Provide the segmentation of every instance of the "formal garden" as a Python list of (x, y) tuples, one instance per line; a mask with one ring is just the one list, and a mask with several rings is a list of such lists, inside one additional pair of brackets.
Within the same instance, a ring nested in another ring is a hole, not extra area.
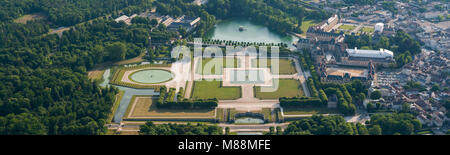
[[(196, 70), (197, 75), (198, 74), (207, 75), (222, 75), (223, 69), (224, 68), (235, 68), (239, 67), (239, 63), (240, 59), (236, 58), (232, 59), (234, 58), (223, 58), (221, 61), (220, 58), (203, 58), (202, 61), (201, 66), (198, 66)], [(217, 64), (217, 66), (216, 66), (212, 66), (212, 64)], [(216, 67), (219, 69), (216, 72)], [(232, 61), (234, 62), (231, 63), (227, 63), (230, 62)], [(211, 67), (210, 65), (209, 65), (206, 64), (211, 64)], [(209, 68), (210, 69), (205, 69), (205, 68)], [(219, 62), (222, 61), (222, 63)]]
[(296, 97), (303, 96), (303, 90), (301, 85), (299, 81), (294, 79), (279, 79), (279, 83), (278, 88), (276, 91), (272, 92), (263, 92), (261, 91), (261, 87), (259, 86), (254, 87), (255, 95), (256, 98), (261, 99), (277, 99), (281, 97)]
[(157, 104), (156, 104), (159, 97), (157, 96), (139, 95), (135, 95), (137, 96), (133, 96), (131, 101), (123, 118), (126, 120), (152, 119), (156, 119), (160, 118), (161, 119), (165, 118), (180, 119), (192, 118), (207, 119), (215, 119), (215, 109), (192, 109), (170, 108), (158, 108)]
[(192, 96), (190, 97), (193, 99), (201, 99), (216, 98), (220, 100), (232, 100), (237, 99), (241, 97), (241, 88), (239, 87), (223, 87), (222, 85), (222, 81), (214, 80), (210, 81), (204, 80), (200, 80), (202, 81), (194, 81), (193, 92)]
[[(279, 61), (279, 75), (291, 75), (297, 73), (294, 61), (286, 58), (280, 58)], [(271, 63), (271, 59), (266, 59), (260, 58), (262, 59), (252, 59), (252, 61), (251, 63), (253, 68), (262, 68), (264, 67), (271, 68), (272, 64)], [(273, 74), (272, 70), (271, 71)]]

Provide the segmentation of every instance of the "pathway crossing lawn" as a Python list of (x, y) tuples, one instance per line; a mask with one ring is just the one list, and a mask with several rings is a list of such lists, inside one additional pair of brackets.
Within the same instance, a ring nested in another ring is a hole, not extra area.
[(316, 107), (314, 108), (283, 108), (284, 115), (302, 115), (313, 114), (311, 115), (318, 114), (334, 114), (338, 113), (337, 108), (333, 108), (321, 107), (318, 108)]
[(277, 99), (281, 97), (293, 97), (302, 96), (303, 94), (302, 87), (299, 81), (294, 79), (280, 79), (279, 81), (279, 85), (278, 89), (274, 92), (261, 92), (261, 87), (255, 87), (255, 97), (261, 99)]
[(213, 117), (215, 114), (214, 109), (158, 109), (156, 106), (157, 97), (147, 96), (134, 96), (129, 107), (128, 108), (126, 115), (124, 115), (124, 117), (128, 117), (130, 111), (131, 113), (131, 110), (134, 103), (135, 105), (133, 112), (132, 110), (131, 117), (210, 117), (208, 116)]
[(237, 99), (241, 97), (241, 88), (239, 87), (222, 87), (221, 85), (221, 81), (215, 81), (217, 80), (212, 81), (208, 81), (202, 80), (204, 81), (196, 81), (194, 82), (192, 98), (195, 99), (201, 99), (216, 98), (220, 100), (230, 100)]
[[(229, 61), (233, 61), (233, 59), (231, 58), (222, 58), (224, 59), (216, 58), (203, 58), (202, 61), (202, 65), (200, 69), (200, 65), (196, 70), (196, 73), (200, 74), (201, 73), (204, 75), (221, 75), (223, 70), (224, 65), (225, 67), (226, 68), (237, 68), (239, 65), (239, 59), (235, 58), (233, 63), (226, 63)], [(218, 71), (214, 70), (217, 69), (212, 65), (217, 63), (218, 64), (217, 68), (220, 69)], [(209, 69), (211, 70), (206, 69), (205, 67), (211, 68)], [(220, 60), (222, 60), (222, 64), (220, 64)]]
[[(280, 60), (279, 58), (279, 75), (291, 75), (297, 73), (296, 69), (294, 65), (294, 61), (285, 58), (281, 58)], [(263, 62), (266, 61), (267, 63), (267, 65), (263, 64), (260, 65), (266, 67), (271, 68), (271, 59), (257, 59), (252, 59), (252, 67), (256, 68), (260, 66), (259, 63), (260, 60)]]

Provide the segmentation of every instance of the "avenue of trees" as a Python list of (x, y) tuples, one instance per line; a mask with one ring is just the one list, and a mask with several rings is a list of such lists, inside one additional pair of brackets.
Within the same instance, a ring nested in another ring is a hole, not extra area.
[(142, 135), (222, 135), (223, 133), (222, 128), (216, 125), (210, 125), (202, 124), (198, 123), (197, 125), (192, 125), (191, 123), (183, 124), (174, 124), (170, 123), (166, 124), (159, 124), (157, 125), (150, 121), (145, 124), (140, 126), (140, 132), (138, 132)]

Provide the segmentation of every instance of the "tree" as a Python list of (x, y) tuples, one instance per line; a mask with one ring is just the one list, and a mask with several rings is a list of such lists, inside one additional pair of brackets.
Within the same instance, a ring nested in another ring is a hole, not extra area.
[(357, 123), (356, 125), (358, 132), (359, 135), (369, 135), (369, 131), (367, 130), (366, 126), (362, 125), (361, 123)]
[(371, 103), (368, 103), (366, 108), (367, 110), (367, 112), (371, 113), (375, 112), (377, 108), (376, 107), (373, 103), (369, 102)]
[(189, 123), (187, 124), (170, 124), (172, 123), (164, 124), (160, 124), (156, 125), (149, 121), (149, 122), (144, 123), (146, 124), (140, 126), (140, 132), (138, 132), (142, 135), (222, 135), (222, 128), (217, 126), (218, 125), (209, 125), (201, 124), (193, 125)]
[(126, 51), (126, 47), (124, 43), (119, 42), (115, 42), (107, 46), (106, 50), (109, 52), (109, 56), (111, 60), (116, 61), (124, 60), (125, 59)]
[(374, 100), (381, 98), (381, 92), (377, 90), (373, 91), (370, 95), (370, 98)]
[(369, 134), (372, 135), (382, 135), (382, 130), (380, 126), (379, 125), (375, 125), (370, 128), (369, 129)]
[(402, 106), (401, 112), (405, 113), (409, 113), (411, 108), (410, 109), (410, 105), (407, 103), (403, 103)]
[(272, 125), (269, 129), (269, 133), (267, 134), (272, 135), (274, 135), (275, 131), (273, 130), (275, 130), (273, 126)]
[(276, 135), (281, 135), (282, 133), (282, 128), (279, 126), (277, 126), (276, 129)]
[(438, 84), (434, 84), (430, 90), (434, 92), (435, 92), (440, 90), (440, 86)]
[(229, 135), (230, 133), (230, 129), (231, 128), (227, 127), (225, 129), (225, 135)]

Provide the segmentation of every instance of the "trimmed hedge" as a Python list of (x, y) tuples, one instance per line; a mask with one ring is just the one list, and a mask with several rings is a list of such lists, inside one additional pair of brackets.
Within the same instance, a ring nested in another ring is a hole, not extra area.
[(163, 85), (160, 89), (160, 95), (156, 104), (158, 109), (159, 108), (167, 108), (182, 109), (180, 108), (187, 109), (213, 109), (217, 107), (218, 105), (218, 99), (214, 98), (210, 99), (206, 99), (188, 100), (188, 99), (176, 101), (173, 100), (175, 96), (175, 90), (176, 89), (172, 88), (167, 93), (167, 88)]
[(327, 104), (323, 102), (322, 101), (322, 100), (318, 98), (304, 97), (295, 97), (291, 98), (281, 97), (283, 98), (279, 98), (280, 106), (285, 107), (297, 107), (301, 108), (312, 107), (323, 107), (327, 106)]
[(215, 99), (204, 99), (192, 100), (174, 101), (161, 102), (157, 102), (157, 107), (160, 108), (173, 108), (178, 109), (176, 108), (189, 109), (213, 109), (217, 107), (218, 105), (218, 100), (214, 98)]

